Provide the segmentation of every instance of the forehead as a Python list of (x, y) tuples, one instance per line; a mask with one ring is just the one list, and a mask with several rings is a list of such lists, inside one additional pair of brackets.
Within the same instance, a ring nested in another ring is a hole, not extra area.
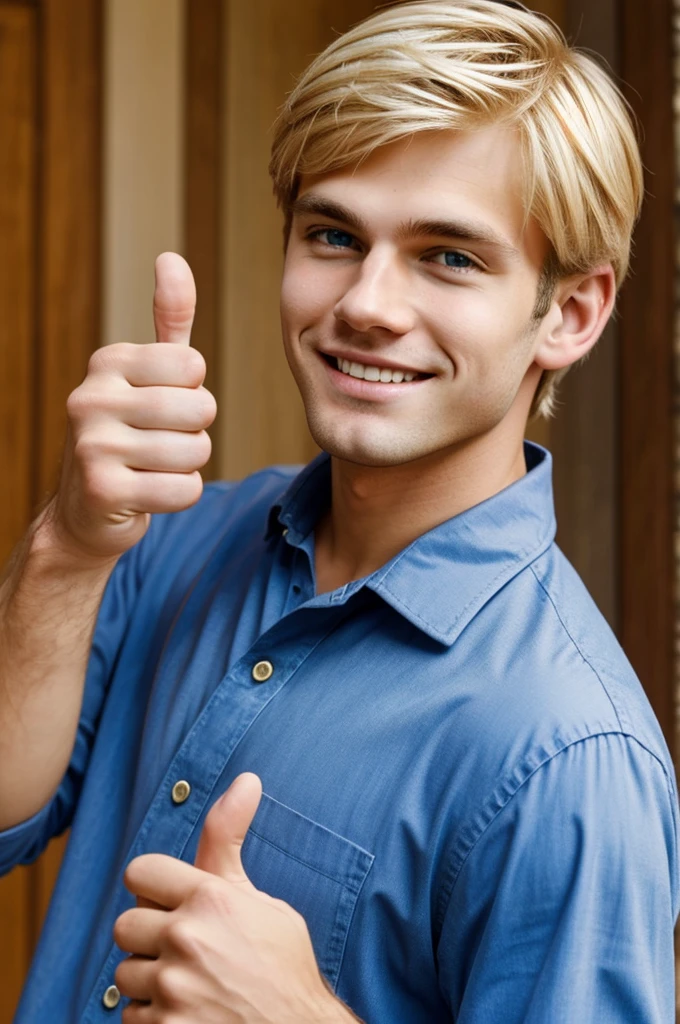
[(524, 199), (525, 187), (521, 146), (518, 132), (508, 128), (491, 127), (473, 131), (422, 132), (378, 148), (359, 164), (316, 175), (303, 175), (297, 197), (312, 191), (351, 209), (372, 230), (378, 232), (394, 230), (397, 224), (407, 219), (436, 221), (462, 219), (483, 224), (517, 248), (526, 252), (532, 262), (535, 255), (541, 262), (547, 250), (545, 237), (533, 218), (526, 216)]

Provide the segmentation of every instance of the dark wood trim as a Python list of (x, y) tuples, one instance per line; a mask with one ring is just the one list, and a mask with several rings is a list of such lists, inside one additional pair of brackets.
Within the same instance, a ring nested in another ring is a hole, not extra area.
[(674, 594), (673, 394), (674, 276), (676, 263), (674, 221), (675, 160), (673, 142), (672, 8), (670, 0), (641, 3), (637, 0), (620, 0), (620, 68), (627, 97), (645, 130), (641, 149), (646, 170), (647, 199), (636, 235), (632, 274), (623, 290), (620, 305), (620, 467), (621, 640), (647, 692), (672, 751), (675, 747)]
[[(550, 424), (548, 444), (554, 456), (554, 486), (557, 523), (557, 541), (578, 572), (598, 606), (617, 635), (620, 631), (619, 582), (618, 381), (618, 323), (612, 320), (589, 359), (569, 373), (560, 388), (558, 413)], [(603, 56), (614, 70), (618, 68), (615, 0), (566, 0), (564, 28), (571, 43), (587, 48)]]
[[(31, 473), (34, 425), (32, 415), (36, 291), (35, 280), (36, 212), (35, 191), (38, 157), (36, 70), (38, 64), (36, 11), (24, 5), (1, 3), (0, 8), (0, 219), (3, 228), (0, 234), (0, 310), (0, 474), (3, 501), (0, 507), (0, 566), (29, 524), (31, 513)], [(31, 877), (28, 869), (18, 868), (0, 880), (0, 1024), (11, 1024), (31, 955)]]
[[(220, 259), (222, 167), (222, 82), (224, 10), (222, 0), (185, 0), (185, 128), (184, 132), (185, 164), (185, 253), (196, 278), (198, 302), (191, 343), (205, 356), (207, 366), (206, 387), (216, 395), (219, 378), (219, 326), (221, 263)], [(219, 461), (219, 431), (211, 430), (213, 453), (203, 473), (205, 479), (214, 478)]]
[[(56, 487), (66, 425), (66, 398), (85, 376), (89, 356), (100, 345), (101, 289), (103, 22), (102, 0), (42, 0), (40, 7), (40, 58), (39, 95), (41, 150), (38, 195), (38, 326), (36, 348), (36, 375), (33, 408), (36, 440), (34, 456), (33, 504), (37, 505)], [(32, 905), (30, 911), (33, 943), (37, 940), (60, 863), (64, 840), (55, 840), (32, 869)]]
[(65, 400), (72, 389), (83, 379), (90, 354), (99, 346), (101, 331), (102, 109), (103, 21), (102, 0), (43, 0), (41, 7), (41, 77), (40, 88), (42, 140), (40, 198), (40, 285), (39, 375), (36, 409), (41, 415), (35, 501), (40, 502), (56, 482), (66, 422)]

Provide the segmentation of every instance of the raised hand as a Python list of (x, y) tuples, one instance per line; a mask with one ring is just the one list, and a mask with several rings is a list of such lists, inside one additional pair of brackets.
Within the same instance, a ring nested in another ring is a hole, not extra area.
[(206, 370), (204, 357), (189, 345), (196, 299), (195, 286), (189, 266), (178, 254), (166, 253), (157, 258), (154, 300), (155, 345), (115, 344), (98, 349), (91, 357), (85, 381), (70, 394), (67, 406), (69, 426), (59, 489), (51, 506), (51, 521), (60, 541), (86, 558), (115, 558), (140, 540), (148, 527), (151, 512), (177, 512), (197, 502), (203, 490), (200, 469), (210, 458), (211, 445), (206, 430), (217, 414), (214, 397), (202, 386)]
[(330, 991), (318, 970), (306, 924), (301, 916), (286, 903), (272, 898), (253, 887), (241, 863), (241, 847), (262, 795), (259, 778), (248, 773), (239, 776), (207, 815), (194, 866), (164, 855), (149, 854), (134, 859), (127, 868), (124, 882), (138, 900), (138, 906), (119, 916), (113, 934), (120, 948), (133, 955), (119, 965), (115, 980), (120, 992), (136, 1001), (123, 1010), (123, 1024), (168, 1023), (178, 1024), (341, 1024), (358, 1020)]

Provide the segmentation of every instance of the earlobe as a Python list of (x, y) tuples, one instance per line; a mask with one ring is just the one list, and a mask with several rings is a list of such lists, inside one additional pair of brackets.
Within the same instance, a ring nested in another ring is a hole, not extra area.
[[(545, 370), (557, 370), (570, 366), (588, 354), (599, 338), (613, 310), (616, 294), (615, 276), (611, 264), (593, 269), (588, 273), (567, 279), (558, 284), (554, 301), (547, 318), (554, 317), (555, 324), (542, 339), (535, 353), (535, 363)], [(559, 309), (559, 317), (555, 315)]]

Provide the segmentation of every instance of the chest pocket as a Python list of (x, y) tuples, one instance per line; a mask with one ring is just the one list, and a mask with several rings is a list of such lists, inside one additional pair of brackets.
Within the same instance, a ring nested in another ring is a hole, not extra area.
[(353, 843), (264, 794), (258, 811), (247, 835), (242, 850), (244, 869), (255, 886), (272, 897), (284, 900), (303, 916), (308, 926), (319, 968), (335, 991), (343, 957), (348, 932), (356, 903), (364, 881), (375, 857)]

